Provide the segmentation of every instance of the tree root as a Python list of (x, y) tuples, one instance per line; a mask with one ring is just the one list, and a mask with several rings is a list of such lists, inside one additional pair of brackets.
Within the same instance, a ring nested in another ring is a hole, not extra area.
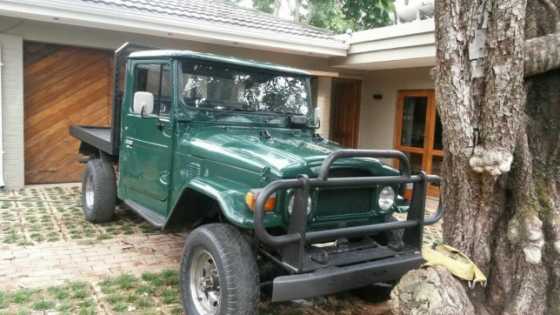
[(390, 304), (392, 313), (396, 315), (413, 314), (439, 314), (443, 315), (468, 314), (475, 314), (475, 310), (467, 294), (464, 286), (443, 267), (438, 266), (412, 270), (405, 275), (391, 293), (391, 300)]

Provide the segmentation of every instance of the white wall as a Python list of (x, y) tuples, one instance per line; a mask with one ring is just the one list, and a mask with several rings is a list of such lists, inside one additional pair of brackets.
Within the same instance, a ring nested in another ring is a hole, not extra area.
[(3, 115), (2, 119), (4, 152), (4, 177), (6, 184), (6, 188), (17, 188), (23, 186), (24, 182), (24, 130), (23, 126), (24, 122), (23, 89), (23, 42), (21, 37), (0, 34), (0, 46), (2, 50), (3, 76), (3, 88), (2, 93)]
[[(413, 68), (409, 69), (400, 69), (373, 71), (368, 73), (367, 78), (363, 81), (362, 96), (362, 102), (360, 119), (359, 148), (381, 149), (388, 149), (394, 147), (394, 136), (397, 96), (399, 90), (430, 89), (434, 89), (434, 82), (430, 75), (431, 68)], [(382, 94), (382, 100), (374, 100), (373, 94)]]

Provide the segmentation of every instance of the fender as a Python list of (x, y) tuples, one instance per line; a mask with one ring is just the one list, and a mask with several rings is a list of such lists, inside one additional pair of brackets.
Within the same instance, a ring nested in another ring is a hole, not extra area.
[[(164, 226), (167, 226), (175, 211), (189, 211), (189, 209), (181, 208), (178, 204), (181, 198), (187, 191), (192, 190), (208, 197), (216, 201), (224, 218), (230, 223), (245, 229), (254, 229), (254, 214), (245, 203), (245, 193), (256, 187), (249, 187), (242, 183), (220, 178), (220, 183), (214, 179), (197, 177), (185, 183), (179, 191), (174, 196), (172, 209)], [(264, 222), (265, 227), (277, 227), (283, 225), (282, 216), (275, 213), (265, 215)]]

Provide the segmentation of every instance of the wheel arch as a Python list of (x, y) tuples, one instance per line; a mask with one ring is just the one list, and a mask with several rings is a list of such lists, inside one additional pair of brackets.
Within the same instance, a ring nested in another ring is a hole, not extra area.
[(216, 195), (195, 187), (187, 186), (182, 191), (171, 211), (171, 213), (164, 227), (166, 229), (180, 226), (182, 227), (193, 228), (205, 223), (218, 222), (224, 218), (224, 203), (219, 196)]
[(79, 153), (83, 155), (96, 158), (100, 156), (100, 150), (97, 148), (87, 143), (82, 141), (80, 144), (79, 149)]
[(107, 153), (92, 145), (82, 141), (80, 144), (79, 149), (79, 153), (87, 157), (83, 161), (85, 162), (90, 159), (101, 159), (105, 162), (109, 163), (110, 164), (114, 164), (118, 163), (118, 158)]
[[(215, 179), (197, 178), (186, 183), (179, 191), (172, 207), (167, 222), (164, 227), (165, 228), (178, 224), (192, 224), (194, 220), (202, 218), (209, 215), (219, 214), (222, 221), (232, 224), (243, 229), (250, 229), (254, 228), (254, 213), (250, 210), (245, 202), (245, 193), (251, 189), (238, 182), (216, 181)], [(279, 214), (271, 214), (266, 216), (264, 222), (267, 227), (274, 227), (283, 225)], [(216, 212), (205, 213), (208, 208), (196, 198), (201, 198), (212, 203)]]

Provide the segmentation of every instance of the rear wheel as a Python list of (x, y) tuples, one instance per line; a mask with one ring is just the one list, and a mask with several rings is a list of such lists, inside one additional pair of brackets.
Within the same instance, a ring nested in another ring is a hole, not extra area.
[(256, 314), (259, 292), (259, 276), (254, 252), (244, 236), (233, 226), (225, 224), (207, 224), (196, 229), (187, 237), (181, 265), (181, 279), (182, 301), (186, 313), (190, 315), (251, 315)]
[(109, 162), (96, 158), (87, 162), (86, 169), (82, 179), (82, 204), (84, 213), (86, 220), (95, 223), (101, 223), (110, 221), (114, 214), (116, 203), (116, 182), (113, 168)]

